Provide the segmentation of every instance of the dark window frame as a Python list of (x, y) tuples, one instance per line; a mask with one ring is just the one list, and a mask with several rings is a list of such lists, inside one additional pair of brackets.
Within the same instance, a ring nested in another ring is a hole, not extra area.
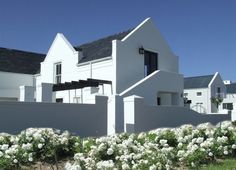
[(54, 65), (54, 80), (55, 84), (57, 84), (61, 83), (62, 68), (62, 63), (60, 62), (56, 63)]
[(144, 75), (145, 77), (149, 75), (155, 71), (158, 70), (158, 53), (146, 50), (144, 52)]

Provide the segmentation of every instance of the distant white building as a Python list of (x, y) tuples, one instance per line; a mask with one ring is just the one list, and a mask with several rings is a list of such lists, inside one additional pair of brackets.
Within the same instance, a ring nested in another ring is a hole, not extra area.
[(45, 55), (30, 52), (15, 50), (14, 49), (0, 48), (0, 77), (1, 81), (0, 86), (0, 101), (19, 101), (20, 97), (20, 91), (19, 87), (24, 85), (25, 86), (35, 86), (35, 80), (34, 75), (38, 72), (40, 68), (40, 64), (44, 59)]
[(213, 75), (200, 76), (192, 77), (188, 77), (184, 78), (184, 91), (185, 105), (189, 105), (191, 109), (196, 111), (200, 113), (215, 113), (219, 111), (220, 107), (217, 110), (216, 104), (212, 103), (211, 98), (216, 97), (225, 98), (226, 94), (226, 88), (221, 77), (219, 73), (218, 72)]
[(232, 83), (231, 81), (224, 81), (226, 88), (226, 95), (220, 107), (222, 109), (232, 110), (236, 110), (236, 83)]

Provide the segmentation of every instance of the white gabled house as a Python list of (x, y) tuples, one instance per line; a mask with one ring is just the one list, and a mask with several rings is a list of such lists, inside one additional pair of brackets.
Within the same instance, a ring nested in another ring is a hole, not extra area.
[(184, 78), (184, 92), (185, 104), (190, 106), (190, 109), (194, 110), (200, 113), (217, 113), (221, 107), (220, 106), (217, 110), (216, 104), (212, 103), (211, 98), (215, 97), (219, 97), (223, 99), (225, 98), (226, 94), (226, 88), (220, 75), (217, 71), (214, 75), (209, 75), (192, 77), (188, 77)]
[[(62, 34), (58, 33), (50, 48), (45, 60), (41, 64), (41, 69), (40, 74), (36, 75), (36, 101), (48, 101), (70, 103), (94, 103), (94, 95), (104, 95), (109, 97), (108, 104), (108, 134), (123, 131), (124, 114), (123, 111), (123, 98), (133, 95), (144, 96), (146, 104), (152, 105), (175, 106), (183, 106), (183, 100), (182, 96), (183, 90), (183, 77), (179, 72), (178, 58), (171, 50), (159, 31), (154, 24), (150, 17), (143, 21), (143, 22), (133, 29), (106, 37), (77, 47), (72, 46), (66, 38)], [(47, 99), (42, 99), (42, 91), (45, 90), (48, 83), (49, 83), (48, 89), (53, 88), (53, 98)], [(87, 83), (88, 87), (84, 87), (82, 83)], [(54, 84), (52, 88), (49, 84)]]
[(131, 30), (103, 38), (87, 44), (82, 45), (78, 47), (73, 47), (63, 35), (58, 33), (50, 48), (45, 60), (41, 64), (41, 71), (36, 77), (36, 85), (39, 86), (43, 83), (50, 83), (54, 84), (61, 83), (77, 82), (81, 80), (93, 79), (110, 81), (110, 84), (101, 84), (97, 87), (87, 87), (82, 89), (62, 90), (55, 92), (53, 101), (69, 103), (74, 103), (78, 102), (85, 103), (89, 102), (92, 94), (101, 94), (109, 96), (116, 95), (126, 96), (131, 95), (139, 95), (144, 96), (148, 104), (158, 105), (182, 105), (183, 101), (181, 97), (183, 86), (183, 80), (182, 76), (178, 71), (178, 57), (174, 55), (150, 18), (148, 18), (135, 28)]

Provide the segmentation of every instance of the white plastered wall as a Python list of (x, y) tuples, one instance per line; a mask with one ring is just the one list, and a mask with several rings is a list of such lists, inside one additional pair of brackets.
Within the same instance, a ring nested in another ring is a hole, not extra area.
[(20, 91), (19, 87), (23, 85), (28, 86), (33, 86), (34, 81), (33, 80), (33, 75), (16, 73), (4, 72), (0, 72), (0, 77), (2, 81), (1, 80), (0, 87), (0, 100), (13, 100), (17, 99), (18, 100), (20, 96)]
[[(209, 97), (210, 99), (210, 90), (207, 88), (198, 88), (196, 89), (184, 89), (184, 93), (186, 93), (189, 95), (185, 96), (189, 99), (187, 100), (191, 100), (190, 109), (194, 110), (201, 113), (209, 113), (210, 111), (210, 105), (209, 101), (210, 103)], [(197, 96), (198, 91), (199, 93), (200, 91), (202, 95), (201, 96)]]
[[(97, 62), (96, 61), (78, 64), (78, 60), (79, 54), (66, 39), (63, 35), (59, 33), (56, 37), (45, 59), (41, 64), (41, 74), (37, 76), (36, 81), (37, 79), (37, 86), (41, 83), (54, 83), (54, 67), (55, 63), (62, 63), (61, 83), (81, 80), (87, 80), (85, 79), (90, 78), (108, 80), (112, 80), (113, 75), (112, 66), (112, 61), (111, 57), (103, 61)], [(80, 98), (83, 98), (83, 101), (86, 101), (86, 97), (90, 94), (89, 90), (84, 89), (82, 90), (76, 90), (64, 91), (59, 91), (54, 94), (55, 98), (63, 98), (63, 102), (68, 103), (73, 103), (75, 95)], [(103, 94), (111, 94), (111, 85), (104, 85), (103, 89), (100, 85), (98, 93)], [(104, 93), (103, 91), (104, 88)]]
[(178, 57), (173, 54), (168, 45), (150, 18), (149, 18), (144, 21), (123, 39), (121, 41), (117, 40), (113, 41), (113, 53), (112, 53), (114, 60), (114, 64), (116, 68), (116, 72), (113, 74), (116, 78), (116, 84), (114, 84), (116, 93), (118, 94), (126, 89), (135, 83), (144, 78), (144, 55), (139, 53), (139, 48), (142, 47), (146, 50), (158, 53), (158, 69), (164, 71), (178, 73)]

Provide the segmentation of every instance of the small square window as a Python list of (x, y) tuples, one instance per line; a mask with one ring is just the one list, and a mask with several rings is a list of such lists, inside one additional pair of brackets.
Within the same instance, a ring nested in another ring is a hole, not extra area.
[(202, 92), (197, 92), (197, 96), (202, 96)]

